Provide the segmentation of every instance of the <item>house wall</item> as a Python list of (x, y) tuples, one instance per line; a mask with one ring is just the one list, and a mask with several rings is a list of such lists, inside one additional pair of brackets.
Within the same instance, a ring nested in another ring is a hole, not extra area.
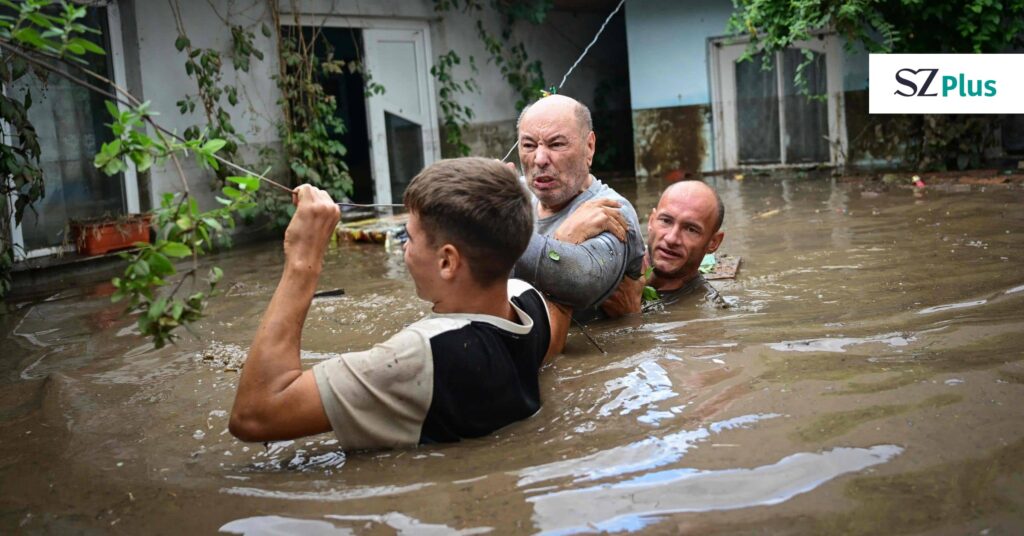
[(706, 46), (708, 37), (724, 35), (733, 4), (728, 0), (694, 0), (683, 2), (668, 0), (628, 0), (626, 6), (626, 27), (629, 56), (630, 80), (633, 114), (634, 148), (637, 177), (678, 176), (713, 169), (713, 141), (711, 127), (711, 105)]
[[(493, 34), (500, 33), (500, 15), (489, 11), (466, 14), (461, 12), (437, 13), (431, 0), (386, 0), (371, 2), (348, 0), (309, 0), (297, 2), (300, 13), (309, 16), (350, 17), (354, 27), (370, 21), (403, 20), (427, 21), (431, 30), (432, 59), (453, 49), (464, 59), (454, 72), (457, 79), (475, 78), (480, 91), (458, 97), (474, 111), (474, 119), (464, 135), (473, 155), (502, 157), (515, 142), (516, 96), (493, 62), (477, 35), (476, 22), (479, 17)], [(224, 0), (179, 0), (185, 29), (194, 47), (220, 49), (224, 59), (224, 83), (238, 83), (240, 103), (232, 108), (224, 102), (234, 124), (249, 143), (241, 148), (242, 160), (254, 165), (278, 164), (277, 171), (284, 172), (279, 158), (272, 162), (260, 161), (258, 150), (268, 147), (280, 155), (280, 144), (275, 125), (283, 118), (277, 102), (279, 94), (272, 76), (279, 72), (275, 37), (265, 38), (260, 30), (261, 22), (272, 26), (269, 10), (262, 3), (246, 4)], [(185, 73), (185, 54), (173, 48), (177, 33), (169, 3), (140, 0), (124, 0), (122, 31), (125, 40), (128, 86), (160, 113), (160, 123), (180, 133), (191, 125), (207, 123), (200, 106), (192, 114), (180, 115), (176, 102), (197, 90), (194, 80)], [(541, 60), (548, 85), (555, 86), (603, 21), (606, 13), (576, 13), (557, 11), (550, 13), (550, 24), (537, 26), (521, 23), (515, 27), (513, 40), (525, 42), (529, 58)], [(626, 57), (615, 58), (611, 51), (623, 49), (624, 33), (612, 31), (602, 38), (568, 80), (562, 92), (591, 105), (598, 82), (609, 77), (623, 85), (627, 79)], [(256, 47), (264, 53), (264, 61), (253, 59), (250, 73), (236, 73), (227, 58), (232, 38), (222, 18), (254, 30)], [(156, 205), (164, 192), (181, 191), (180, 179), (170, 161), (142, 177), (143, 207)], [(210, 189), (211, 173), (201, 170), (192, 159), (181, 159), (191, 190), (204, 208), (213, 208), (215, 192)], [(287, 22), (292, 18), (291, 3), (281, 1), (282, 21)], [(473, 73), (467, 60), (473, 56), (478, 71)]]

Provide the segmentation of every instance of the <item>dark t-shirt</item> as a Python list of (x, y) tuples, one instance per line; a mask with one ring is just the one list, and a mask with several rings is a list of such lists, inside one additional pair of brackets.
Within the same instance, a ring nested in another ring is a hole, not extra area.
[(546, 303), (538, 291), (523, 281), (509, 280), (508, 297), (518, 318), (516, 322), (488, 315), (460, 314), (436, 314), (412, 324), (387, 340), (366, 351), (349, 353), (317, 364), (313, 369), (323, 405), (340, 444), (347, 450), (411, 445), (422, 442), (447, 442), (486, 435), (510, 423), (529, 417), (540, 408), (538, 374), (550, 341), (550, 326)]
[(658, 300), (643, 303), (642, 312), (649, 312), (660, 308), (666, 306), (672, 305), (690, 296), (703, 296), (706, 303), (719, 307), (727, 307), (727, 304), (714, 287), (699, 273), (696, 277), (678, 289), (665, 292), (658, 292), (659, 297)]

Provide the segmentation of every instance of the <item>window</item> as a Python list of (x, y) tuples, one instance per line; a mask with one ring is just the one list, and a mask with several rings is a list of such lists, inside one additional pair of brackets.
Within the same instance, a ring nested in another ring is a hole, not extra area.
[[(845, 139), (842, 105), (840, 50), (834, 37), (824, 36), (816, 41), (801, 43), (799, 47), (768, 55), (761, 53), (746, 61), (739, 61), (747, 44), (714, 39), (710, 48), (716, 160), (717, 169), (729, 169), (748, 166), (773, 166), (827, 163), (838, 164), (842, 162)], [(811, 61), (803, 70), (809, 94), (819, 96), (813, 99), (801, 94), (794, 81), (798, 68), (809, 55)]]

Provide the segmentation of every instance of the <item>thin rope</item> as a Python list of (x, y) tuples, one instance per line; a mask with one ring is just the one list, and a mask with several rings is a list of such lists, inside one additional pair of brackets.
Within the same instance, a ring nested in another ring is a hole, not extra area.
[[(606, 28), (610, 21), (619, 11), (624, 4), (625, 0), (621, 0), (618, 4), (606, 18), (598, 30), (593, 38), (585, 48), (580, 55), (567, 71), (558, 86), (558, 90), (561, 90), (570, 75), (581, 62)], [(502, 162), (506, 162), (512, 153), (518, 147), (519, 143), (518, 138), (515, 143), (509, 150), (503, 158)]]

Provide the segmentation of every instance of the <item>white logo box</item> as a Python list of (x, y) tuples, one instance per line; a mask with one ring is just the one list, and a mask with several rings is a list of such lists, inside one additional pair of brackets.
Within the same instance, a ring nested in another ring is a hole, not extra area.
[[(1024, 114), (1024, 54), (869, 54), (869, 114)], [(973, 96), (965, 95), (972, 91), (981, 95)], [(954, 89), (949, 89), (950, 83), (955, 83)], [(930, 76), (932, 81), (925, 87)], [(947, 82), (944, 77), (953, 77)]]

